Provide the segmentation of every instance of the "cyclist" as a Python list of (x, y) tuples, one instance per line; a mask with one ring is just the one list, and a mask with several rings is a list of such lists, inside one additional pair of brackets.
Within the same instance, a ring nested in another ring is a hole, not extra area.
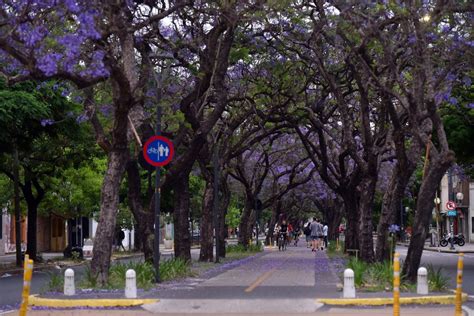
[(281, 247), (285, 248), (286, 246), (288, 234), (288, 226), (285, 220), (283, 220), (280, 225), (278, 225), (275, 231), (276, 232), (277, 240), (279, 240), (280, 236), (284, 236), (283, 237), (284, 244), (282, 245), (279, 244), (279, 250)]

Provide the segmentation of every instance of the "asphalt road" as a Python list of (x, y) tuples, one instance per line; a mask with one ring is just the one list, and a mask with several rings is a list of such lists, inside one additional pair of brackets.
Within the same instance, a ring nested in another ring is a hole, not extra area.
[[(456, 283), (457, 265), (458, 255), (453, 253), (445, 253), (424, 250), (420, 266), (428, 267), (431, 263), (435, 269), (441, 268), (443, 272), (449, 279), (449, 289), (456, 289)], [(464, 256), (463, 287), (463, 291), (474, 297), (474, 253), (466, 253)], [(404, 260), (406, 256), (408, 247), (400, 246), (396, 248), (400, 255), (402, 260)]]

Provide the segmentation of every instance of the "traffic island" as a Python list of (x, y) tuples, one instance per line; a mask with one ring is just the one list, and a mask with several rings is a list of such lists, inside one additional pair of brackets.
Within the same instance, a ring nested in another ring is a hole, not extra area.
[[(316, 299), (316, 303), (324, 304), (328, 305), (347, 306), (372, 306), (393, 305), (393, 297), (368, 297), (364, 298), (328, 298)], [(418, 305), (437, 304), (449, 304), (451, 305), (455, 304), (455, 295), (433, 295), (431, 296), (400, 297), (399, 301), (401, 305), (420, 304)], [(462, 296), (462, 301), (464, 302), (468, 299), (468, 295), (464, 292)]]
[(68, 308), (91, 307), (127, 307), (140, 306), (144, 304), (150, 304), (159, 302), (159, 299), (121, 299), (117, 298), (97, 299), (59, 299), (47, 298), (39, 297), (35, 295), (29, 296), (28, 304), (31, 306), (35, 306), (57, 308)]

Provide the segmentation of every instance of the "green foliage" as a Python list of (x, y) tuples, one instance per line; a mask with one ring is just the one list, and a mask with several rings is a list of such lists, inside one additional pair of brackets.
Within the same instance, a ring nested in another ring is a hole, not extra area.
[(84, 288), (96, 288), (98, 284), (98, 280), (97, 276), (92, 273), (91, 267), (88, 265), (85, 270), (85, 274), (84, 277), (79, 285), (79, 287)]
[(52, 273), (48, 273), (49, 279), (47, 287), (48, 291), (58, 292), (62, 292), (64, 287), (64, 278), (62, 274), (60, 273), (54, 272), (50, 272)]
[(230, 206), (228, 209), (228, 211), (225, 217), (226, 224), (231, 228), (235, 228), (239, 226), (240, 224), (241, 214), (240, 209), (239, 209), (235, 206)]
[(162, 281), (166, 281), (174, 279), (182, 278), (193, 275), (191, 268), (189, 263), (179, 258), (168, 260), (160, 264), (160, 278)]
[(429, 264), (427, 269), (428, 271), (428, 283), (430, 291), (443, 291), (447, 289), (448, 287), (448, 282), (449, 278), (444, 275), (441, 266), (437, 269), (434, 268), (432, 264)]
[(368, 268), (368, 264), (362, 261), (355, 258), (356, 257), (351, 257), (351, 258), (346, 266), (354, 271), (354, 279), (355, 285), (356, 287), (360, 287), (364, 284), (363, 280), (364, 274)]
[(328, 248), (327, 246), (326, 254), (331, 258), (336, 257), (340, 257), (344, 256), (345, 251), (344, 248), (344, 243), (339, 242), (339, 249), (335, 248), (337, 247), (336, 241), (334, 240), (330, 240), (328, 243)]
[[(125, 286), (125, 281), (126, 271), (130, 269), (134, 270), (136, 274), (137, 287), (147, 290), (154, 286), (155, 278), (155, 272), (154, 268), (152, 264), (147, 262), (130, 262), (125, 264), (119, 263), (112, 265), (110, 269), (109, 276), (109, 287), (116, 289), (123, 289)], [(160, 264), (160, 269), (162, 267)]]

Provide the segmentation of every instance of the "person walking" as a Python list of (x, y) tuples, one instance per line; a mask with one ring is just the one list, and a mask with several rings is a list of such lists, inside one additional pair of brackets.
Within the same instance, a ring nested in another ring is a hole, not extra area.
[(319, 222), (319, 220), (314, 217), (313, 216), (313, 220), (310, 226), (311, 232), (312, 247), (312, 251), (316, 252), (319, 249), (320, 245), (320, 239), (323, 237), (322, 226)]
[(323, 235), (324, 247), (327, 248), (328, 246), (328, 227), (327, 223), (324, 223), (323, 228)]

